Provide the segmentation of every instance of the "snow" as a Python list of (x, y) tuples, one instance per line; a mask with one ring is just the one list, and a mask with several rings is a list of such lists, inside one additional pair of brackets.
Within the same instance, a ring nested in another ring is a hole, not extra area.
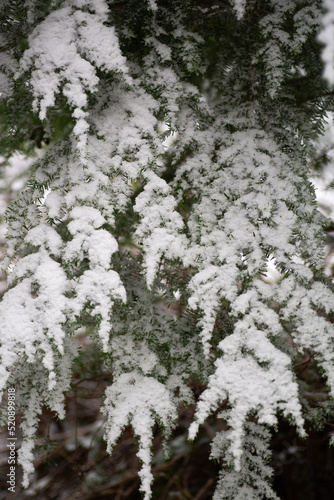
[(323, 0), (323, 4), (326, 12), (322, 19), (322, 29), (318, 35), (318, 39), (324, 46), (322, 53), (322, 59), (324, 63), (324, 77), (330, 85), (334, 85), (334, 4), (332, 0)]
[(244, 14), (247, 1), (248, 0), (233, 0), (234, 7), (237, 14), (237, 18), (240, 19), (242, 18)]
[[(254, 327), (243, 336), (237, 333), (231, 335), (221, 342), (219, 347), (223, 352), (223, 356), (216, 361), (216, 372), (210, 378), (208, 387), (201, 396), (197, 409), (194, 421), (189, 428), (189, 437), (193, 440), (198, 430), (199, 424), (203, 423), (205, 418), (218, 407), (219, 403), (227, 399), (232, 406), (228, 418), (228, 423), (231, 427), (229, 450), (233, 458), (236, 470), (240, 470), (242, 453), (242, 443), (244, 436), (244, 427), (248, 413), (253, 411), (257, 413), (259, 423), (266, 424), (271, 426), (277, 423), (276, 413), (278, 409), (283, 410), (284, 415), (293, 417), (299, 429), (300, 434), (304, 436), (302, 411), (298, 398), (298, 388), (289, 368), (290, 362), (289, 357), (278, 350), (267, 340), (264, 332), (256, 331)], [(250, 350), (252, 354), (243, 354), (243, 350)], [(265, 366), (260, 365), (265, 362)]]
[[(65, 295), (67, 288), (67, 282), (65, 274), (60, 265), (50, 258), (45, 249), (41, 248), (39, 252), (23, 258), (16, 266), (11, 276), (11, 280), (22, 278), (18, 285), (8, 291), (0, 305), (1, 315), (3, 319), (1, 326), (2, 345), (6, 346), (7, 351), (2, 360), (3, 364), (6, 368), (15, 356), (21, 356), (25, 353), (29, 362), (34, 362), (36, 355), (40, 356), (44, 365), (49, 371), (49, 389), (53, 388), (55, 383), (54, 378), (54, 348), (58, 349), (58, 354), (63, 354), (64, 331), (61, 324), (65, 321), (66, 300)], [(31, 295), (31, 289), (36, 289), (36, 296)], [(47, 307), (48, 315), (44, 312)]]
[[(73, 110), (73, 116), (79, 117), (73, 132), (78, 140), (78, 146), (83, 159), (86, 151), (87, 132), (90, 126), (85, 119), (83, 111), (87, 104), (87, 92), (96, 93), (99, 79), (96, 73), (97, 68), (106, 71), (113, 71), (123, 74), (126, 81), (130, 83), (126, 61), (120, 50), (117, 37), (114, 28), (105, 26), (107, 7), (106, 3), (102, 0), (94, 4), (88, 0), (80, 2), (67, 0), (61, 8), (49, 14), (47, 18), (36, 27), (29, 39), (29, 47), (25, 52), (20, 62), (20, 68), (16, 75), (18, 77), (33, 68), (30, 80), (34, 95), (34, 109), (39, 111), (40, 120), (45, 120), (47, 110), (55, 105), (57, 93), (63, 92)], [(94, 13), (90, 13), (82, 10), (89, 5)]]
[(110, 452), (113, 445), (117, 440), (123, 430), (130, 422), (139, 441), (139, 450), (137, 454), (142, 464), (139, 474), (141, 478), (141, 490), (144, 494), (144, 499), (149, 500), (151, 496), (151, 485), (153, 478), (150, 468), (151, 456), (151, 444), (153, 436), (153, 427), (157, 417), (162, 423), (166, 436), (169, 432), (172, 424), (177, 417), (176, 406), (171, 395), (165, 386), (152, 377), (142, 376), (136, 372), (122, 374), (106, 391), (106, 397), (104, 407), (104, 412), (108, 418), (105, 437), (107, 441), (107, 448)]
[[(207, 385), (200, 398), (189, 434), (193, 439), (206, 418), (226, 401), (229, 406), (222, 416), (231, 430), (214, 440), (213, 454), (236, 466), (226, 480), (223, 472), (215, 498), (223, 498), (224, 480), (229, 494), (258, 499), (249, 483), (250, 465), (258, 457), (260, 464), (259, 495), (268, 493), (266, 460), (269, 436), (264, 427), (277, 425), (277, 411), (294, 421), (303, 436), (303, 418), (291, 358), (277, 347), (275, 339), (285, 339), (285, 325), (292, 325), (289, 340), (299, 350), (312, 349), (334, 395), (334, 329), (323, 313), (333, 313), (333, 294), (329, 287), (317, 279), (323, 268), (323, 249), (319, 234), (323, 220), (315, 208), (313, 186), (307, 179), (303, 130), (311, 134), (311, 127), (286, 98), (279, 98), (287, 73), (308, 78), (305, 68), (290, 65), (291, 54), (302, 59), (305, 43), (320, 27), (320, 8), (283, 0), (270, 0), (268, 12), (259, 22), (259, 48), (252, 54), (255, 71), (262, 69), (263, 98), (249, 102), (239, 88), (238, 56), (226, 62), (203, 92), (189, 82), (187, 71), (203, 79), (207, 72), (198, 47), (205, 41), (182, 25), (182, 13), (165, 11), (170, 32), (163, 30), (158, 3), (147, 0), (142, 61), (126, 59), (121, 49), (133, 35), (128, 25), (118, 26), (106, 0), (65, 0), (34, 27), (32, 1), (27, 2), (31, 27), (27, 49), (16, 68), (9, 53), (0, 57), (1, 99), (10, 93), (14, 70), (18, 80), (24, 77), (33, 94), (33, 109), (48, 130), (52, 131), (52, 112), (65, 97), (75, 123), (69, 137), (57, 143), (51, 142), (44, 157), (34, 167), (31, 185), (17, 197), (8, 216), (8, 261), (12, 267), (8, 289), (0, 305), (1, 391), (12, 376), (25, 395), (32, 386), (23, 422), (24, 441), (19, 456), (24, 469), (24, 485), (31, 470), (33, 442), (42, 400), (64, 417), (63, 392), (69, 388), (74, 349), (71, 335), (89, 318), (103, 352), (113, 365), (114, 384), (107, 388), (104, 409), (107, 420), (105, 436), (109, 453), (126, 425), (131, 425), (138, 439), (141, 485), (145, 500), (151, 498), (151, 447), (155, 422), (159, 421), (168, 436), (177, 417), (177, 403), (193, 401), (188, 378), (197, 373)], [(324, 0), (325, 14), (319, 39), (324, 45), (325, 77), (334, 83), (333, 1)], [(17, 163), (12, 173), (6, 167), (1, 185), (20, 190), (26, 183), (25, 170)], [(242, 20), (247, 8), (246, 0), (233, 0), (234, 19)], [(133, 253), (126, 253), (122, 244), (130, 227)], [(268, 279), (269, 258), (275, 270), (275, 278)], [(249, 459), (250, 445), (259, 447), (257, 456)], [(178, 309), (177, 314), (167, 307), (169, 298)], [(120, 228), (120, 215), (130, 219)], [(220, 323), (222, 311), (229, 320)], [(185, 314), (184, 296), (188, 300)]]
[(87, 304), (91, 304), (92, 309), (90, 313), (93, 316), (101, 316), (101, 321), (99, 326), (97, 332), (101, 339), (104, 352), (108, 352), (109, 337), (112, 326), (110, 319), (110, 314), (113, 303), (112, 297), (126, 302), (126, 292), (117, 273), (111, 270), (107, 271), (101, 267), (95, 265), (94, 269), (88, 270), (83, 273), (75, 284), (76, 298), (71, 302), (71, 306), (78, 317)]

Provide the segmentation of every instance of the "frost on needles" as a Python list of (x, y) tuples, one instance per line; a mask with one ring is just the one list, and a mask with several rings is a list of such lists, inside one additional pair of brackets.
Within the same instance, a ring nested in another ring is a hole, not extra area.
[[(1, 105), (6, 111), (2, 142), (6, 158), (27, 144), (27, 133), (20, 136), (17, 130), (40, 126), (49, 139), (42, 157), (34, 163), (27, 189), (18, 195), (7, 212), (8, 244), (6, 263), (10, 268), (8, 289), (1, 303), (1, 390), (16, 385), (23, 437), (19, 458), (24, 471), (23, 485), (28, 486), (33, 460), (34, 438), (43, 404), (64, 418), (64, 392), (70, 387), (72, 362), (77, 355), (75, 335), (90, 324), (106, 362), (113, 368), (114, 383), (106, 390), (103, 412), (107, 418), (105, 436), (109, 453), (127, 424), (138, 437), (141, 489), (146, 500), (150, 499), (153, 476), (150, 469), (153, 427), (157, 421), (168, 438), (175, 424), (178, 406), (195, 402), (189, 384), (194, 376), (207, 386), (199, 399), (189, 438), (194, 438), (200, 425), (217, 410), (229, 429), (214, 438), (211, 455), (224, 463), (214, 499), (277, 498), (270, 485), (270, 428), (275, 429), (279, 414), (291, 420), (305, 436), (300, 390), (293, 366), (297, 353), (309, 349), (326, 377), (330, 396), (334, 396), (334, 328), (328, 317), (334, 308), (332, 286), (323, 276), (323, 219), (316, 208), (314, 191), (306, 176), (314, 142), (333, 103), (322, 73), (318, 39), (326, 45), (323, 55), (328, 80), (332, 83), (332, 6), (324, 1), (327, 14), (323, 17), (321, 2), (272, 0), (265, 3), (254, 0), (207, 4), (183, 0), (108, 2), (101, 0), (59, 0), (42, 7), (39, 1), (15, 1), (7, 14), (8, 1), (0, 9), (4, 32), (0, 39)], [(23, 6), (24, 43), (18, 43), (10, 28), (18, 8)], [(264, 278), (268, 258), (274, 259), (281, 278), (273, 284)], [(175, 297), (185, 305), (174, 319), (164, 308)], [(19, 117), (16, 102), (20, 94), (22, 110)]]

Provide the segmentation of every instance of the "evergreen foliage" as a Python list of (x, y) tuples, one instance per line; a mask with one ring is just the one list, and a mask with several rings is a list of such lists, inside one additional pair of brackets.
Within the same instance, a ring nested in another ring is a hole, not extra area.
[[(151, 447), (155, 423), (161, 425), (167, 439), (175, 424), (178, 406), (195, 402), (189, 383), (195, 379), (206, 387), (199, 399), (189, 438), (194, 438), (207, 417), (217, 410), (229, 429), (214, 438), (212, 454), (223, 466), (214, 499), (277, 498), (270, 485), (270, 428), (274, 430), (280, 413), (304, 434), (304, 420), (315, 411), (307, 403), (294, 367), (299, 354), (311, 353), (327, 381), (329, 397), (334, 396), (334, 368), (333, 285), (324, 275), (324, 218), (316, 209), (314, 188), (308, 180), (310, 161), (315, 155), (314, 142), (323, 129), (327, 112), (333, 111), (334, 6), (332, 1), (296, 0), (120, 0), (2, 1), (0, 8), (0, 146), (4, 167), (17, 150), (29, 156), (38, 148), (44, 151), (32, 165), (27, 188), (17, 195), (7, 213), (9, 285), (1, 303), (0, 389), (16, 386), (18, 410), (22, 413), (23, 443), (19, 453), (26, 487), (32, 470), (34, 437), (41, 408), (46, 405), (64, 419), (64, 393), (70, 387), (72, 361), (78, 356), (76, 334), (89, 331), (101, 348), (101, 363), (113, 371), (113, 383), (106, 391), (103, 413), (107, 416), (105, 435), (108, 452), (129, 423), (138, 437), (141, 489), (146, 500), (152, 496)], [(281, 278), (271, 283), (266, 276), (268, 259), (274, 259)]]

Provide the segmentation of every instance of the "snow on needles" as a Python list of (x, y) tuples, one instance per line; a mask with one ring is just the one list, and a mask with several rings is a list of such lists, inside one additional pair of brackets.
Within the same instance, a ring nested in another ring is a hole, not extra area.
[(150, 468), (151, 458), (151, 445), (153, 437), (153, 429), (156, 419), (159, 419), (167, 436), (170, 432), (171, 426), (177, 417), (177, 410), (171, 394), (166, 387), (154, 378), (145, 376), (134, 372), (122, 374), (113, 385), (106, 390), (106, 397), (104, 407), (104, 412), (108, 418), (106, 429), (106, 438), (108, 445), (108, 451), (111, 452), (111, 448), (116, 442), (124, 428), (131, 422), (135, 435), (139, 438), (139, 450), (137, 455), (143, 465), (139, 474), (141, 478), (141, 490), (144, 494), (144, 499), (149, 500), (151, 496), (151, 485), (153, 478)]
[[(97, 3), (88, 1), (75, 1), (69, 0), (64, 3), (63, 7), (53, 12), (41, 23), (37, 26), (30, 37), (30, 46), (25, 52), (20, 62), (21, 71), (17, 72), (17, 78), (24, 72), (32, 70), (30, 81), (35, 98), (34, 103), (35, 110), (39, 110), (40, 119), (45, 120), (47, 109), (55, 105), (56, 95), (62, 92), (73, 110), (73, 115), (76, 120), (74, 132), (78, 139), (78, 148), (84, 156), (86, 141), (86, 134), (89, 126), (86, 120), (87, 94), (96, 92), (99, 79), (96, 73), (96, 68), (106, 71), (111, 71), (121, 73), (126, 76), (128, 72), (125, 59), (121, 53), (114, 27), (105, 26), (107, 7), (105, 2), (101, 0)], [(93, 13), (80, 10), (88, 6), (92, 9)]]
[[(230, 429), (215, 438), (211, 454), (236, 467), (221, 474), (215, 498), (258, 498), (273, 495), (267, 485), (268, 427), (277, 425), (277, 411), (292, 419), (303, 436), (303, 419), (291, 357), (280, 349), (280, 341), (288, 344), (287, 352), (311, 351), (325, 373), (332, 396), (334, 392), (334, 328), (327, 315), (333, 311), (333, 294), (321, 275), (323, 265), (322, 218), (315, 208), (313, 187), (307, 180), (307, 144), (321, 120), (322, 107), (296, 105), (296, 86), (291, 84), (291, 75), (305, 76), (309, 60), (296, 69), (290, 60), (302, 60), (320, 25), (320, 3), (269, 0), (266, 11), (248, 9), (247, 19), (257, 18), (244, 32), (246, 0), (223, 3), (233, 29), (218, 30), (214, 16), (223, 12), (212, 5), (198, 24), (187, 19), (189, 2), (133, 1), (130, 14), (125, 3), (115, 13), (112, 2), (104, 0), (67, 0), (51, 3), (50, 13), (37, 25), (38, 2), (28, 1), (28, 46), (15, 69), (18, 86), (23, 85), (43, 128), (52, 138), (43, 157), (34, 166), (28, 188), (19, 194), (8, 213), (8, 260), (12, 265), (9, 288), (0, 304), (1, 392), (10, 382), (17, 386), (18, 401), (23, 401), (23, 442), (19, 457), (23, 465), (25, 486), (32, 468), (34, 436), (43, 401), (64, 417), (63, 393), (69, 387), (75, 350), (73, 338), (78, 330), (91, 324), (105, 359), (113, 368), (113, 384), (107, 388), (103, 412), (107, 418), (105, 437), (110, 452), (126, 425), (131, 424), (139, 442), (141, 488), (146, 500), (151, 497), (151, 447), (155, 422), (161, 423), (167, 436), (177, 419), (177, 404), (193, 401), (189, 380), (197, 379), (206, 386), (199, 399), (189, 437), (194, 438), (205, 418), (225, 404), (222, 415)], [(324, 0), (325, 14), (319, 39), (326, 45), (323, 55), (327, 80), (333, 84), (333, 1)], [(0, 55), (2, 98), (18, 91), (12, 83), (11, 56)], [(73, 121), (64, 112), (64, 136), (54, 135), (52, 107), (71, 109)], [(277, 283), (268, 283), (261, 279), (270, 254), (281, 273)], [(209, 21), (211, 31), (209, 48), (205, 44), (202, 28)], [(261, 463), (256, 481), (252, 478), (254, 462)], [(31, 113), (22, 106), (23, 119), (30, 125)], [(301, 81), (319, 84), (312, 73)], [(9, 144), (17, 137), (10, 121)], [(164, 143), (167, 135), (175, 137), (166, 150)], [(249, 450), (258, 443), (255, 455)], [(191, 16), (199, 15), (194, 5)], [(165, 123), (165, 134), (158, 128)]]

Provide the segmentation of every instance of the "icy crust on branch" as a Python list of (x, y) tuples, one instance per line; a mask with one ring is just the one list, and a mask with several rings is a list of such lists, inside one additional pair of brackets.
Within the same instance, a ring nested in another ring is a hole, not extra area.
[(96, 92), (99, 81), (96, 69), (111, 72), (122, 73), (128, 81), (126, 62), (121, 53), (114, 27), (106, 26), (108, 10), (107, 4), (102, 0), (95, 2), (84, 0), (66, 0), (61, 8), (49, 14), (47, 18), (35, 28), (29, 39), (29, 48), (25, 52), (20, 62), (21, 71), (18, 76), (24, 72), (31, 71), (30, 84), (33, 90), (35, 111), (39, 110), (39, 116), (41, 120), (45, 120), (47, 109), (55, 105), (56, 95), (62, 92), (73, 110), (73, 117), (77, 120), (73, 132), (78, 138), (78, 148), (84, 153), (88, 130), (87, 115), (88, 94)]
[[(265, 426), (253, 421), (246, 421), (244, 428), (244, 435), (242, 443), (243, 453), (241, 459), (240, 470), (222, 470), (219, 475), (219, 478), (213, 498), (213, 500), (279, 500), (277, 496), (268, 482), (273, 474), (273, 471), (268, 464), (271, 457), (270, 448), (269, 450), (271, 436), (269, 431)], [(229, 462), (228, 458), (229, 454), (228, 450), (230, 441), (230, 431), (218, 433), (213, 440), (212, 445), (211, 457)]]
[(106, 426), (105, 438), (107, 442), (107, 449), (109, 453), (126, 426), (131, 423), (135, 434), (139, 441), (139, 450), (137, 455), (142, 464), (139, 474), (141, 481), (141, 490), (144, 494), (144, 499), (149, 500), (151, 496), (151, 485), (153, 477), (150, 467), (151, 459), (151, 449), (153, 438), (153, 428), (157, 420), (162, 426), (166, 437), (170, 434), (171, 428), (177, 417), (177, 409), (172, 395), (164, 385), (152, 377), (144, 376), (133, 372), (120, 375), (113, 385), (106, 390), (106, 397), (103, 410), (108, 419)]

